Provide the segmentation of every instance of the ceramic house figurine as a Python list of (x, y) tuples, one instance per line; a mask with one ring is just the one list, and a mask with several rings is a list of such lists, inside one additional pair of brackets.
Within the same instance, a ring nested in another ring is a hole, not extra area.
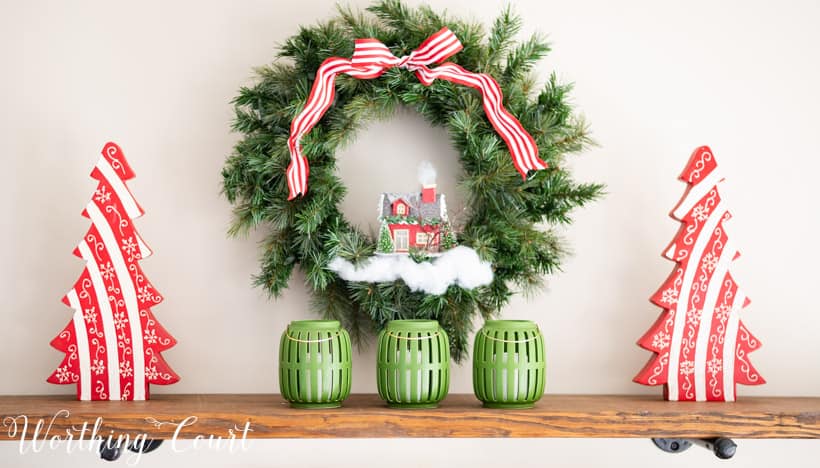
[(419, 170), (422, 181), (421, 191), (405, 193), (382, 193), (378, 204), (380, 228), (377, 252), (382, 254), (397, 253), (405, 253), (416, 250), (434, 254), (455, 246), (456, 241), (448, 220), (445, 194), (438, 193), (435, 181), (435, 172), (428, 163), (423, 163)]

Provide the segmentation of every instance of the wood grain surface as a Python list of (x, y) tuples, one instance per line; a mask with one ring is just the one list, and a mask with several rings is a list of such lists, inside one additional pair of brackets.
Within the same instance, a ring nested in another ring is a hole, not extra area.
[(247, 438), (395, 438), (444, 437), (477, 438), (518, 437), (540, 438), (544, 437), (647, 438), (655, 437), (820, 438), (820, 397), (748, 397), (733, 403), (666, 402), (655, 396), (603, 395), (545, 395), (532, 410), (486, 410), (472, 395), (458, 394), (449, 396), (438, 409), (388, 409), (377, 395), (363, 394), (352, 395), (341, 409), (292, 410), (278, 394), (208, 394), (204, 395), (154, 394), (149, 402), (79, 402), (72, 396), (0, 396), (0, 419), (3, 423), (0, 440), (19, 440), (23, 433), (32, 439), (39, 420), (43, 422), (38, 436), (42, 441), (46, 432), (63, 436), (73, 428), (75, 438), (86, 423), (86, 439), (99, 417), (99, 434), (106, 438), (109, 434), (147, 434), (149, 438), (169, 439), (175, 435), (179, 439), (231, 437), (241, 438), (245, 423), (249, 424)]

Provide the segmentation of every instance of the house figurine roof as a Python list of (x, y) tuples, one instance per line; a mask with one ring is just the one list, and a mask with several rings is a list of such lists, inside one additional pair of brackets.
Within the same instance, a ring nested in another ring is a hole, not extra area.
[(408, 217), (413, 218), (421, 218), (422, 221), (432, 220), (437, 218), (442, 221), (448, 221), (445, 195), (438, 193), (435, 196), (435, 201), (431, 203), (423, 203), (421, 192), (411, 192), (407, 193), (382, 193), (379, 202), (379, 221), (392, 215), (392, 206), (395, 201), (401, 199), (408, 205), (409, 209)]

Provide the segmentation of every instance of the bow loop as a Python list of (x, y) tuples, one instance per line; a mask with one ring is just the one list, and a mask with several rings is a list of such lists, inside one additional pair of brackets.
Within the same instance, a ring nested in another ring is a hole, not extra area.
[(453, 32), (445, 27), (432, 35), (409, 54), (400, 58), (396, 57), (385, 44), (374, 38), (355, 39), (353, 56), (349, 60), (339, 57), (330, 57), (320, 65), (309, 97), (304, 108), (292, 122), (288, 144), (292, 161), (287, 170), (287, 178), (290, 200), (306, 192), (309, 166), (301, 150), (301, 139), (322, 117), (333, 102), (335, 77), (341, 72), (359, 79), (374, 79), (390, 68), (399, 67), (413, 71), (420, 82), (428, 86), (438, 78), (474, 88), (481, 92), (485, 111), (489, 121), (507, 144), (518, 172), (526, 179), (527, 172), (547, 168), (546, 163), (539, 158), (537, 146), (531, 135), (525, 131), (521, 123), (503, 107), (503, 95), (497, 82), (489, 75), (471, 72), (453, 63), (443, 63), (433, 70), (427, 66), (440, 63), (462, 50), (463, 46)]

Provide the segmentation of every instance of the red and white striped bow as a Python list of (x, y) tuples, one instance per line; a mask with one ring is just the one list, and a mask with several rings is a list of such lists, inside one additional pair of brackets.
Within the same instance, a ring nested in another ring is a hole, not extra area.
[(416, 50), (401, 58), (395, 57), (385, 45), (376, 39), (356, 39), (353, 58), (329, 57), (320, 66), (305, 107), (292, 123), (288, 144), (291, 157), (291, 162), (287, 170), (287, 177), (290, 200), (307, 192), (308, 162), (302, 153), (300, 140), (322, 117), (332, 103), (335, 95), (334, 79), (340, 72), (359, 79), (372, 79), (380, 76), (388, 69), (394, 67), (404, 68), (414, 72), (421, 83), (428, 87), (437, 78), (474, 88), (481, 92), (485, 111), (489, 121), (507, 144), (518, 172), (525, 178), (528, 171), (545, 169), (548, 165), (538, 157), (538, 148), (533, 138), (523, 127), (520, 122), (503, 107), (503, 95), (499, 85), (491, 76), (481, 73), (473, 73), (453, 63), (444, 63), (432, 70), (427, 65), (440, 63), (464, 48), (455, 34), (445, 27), (429, 37)]

